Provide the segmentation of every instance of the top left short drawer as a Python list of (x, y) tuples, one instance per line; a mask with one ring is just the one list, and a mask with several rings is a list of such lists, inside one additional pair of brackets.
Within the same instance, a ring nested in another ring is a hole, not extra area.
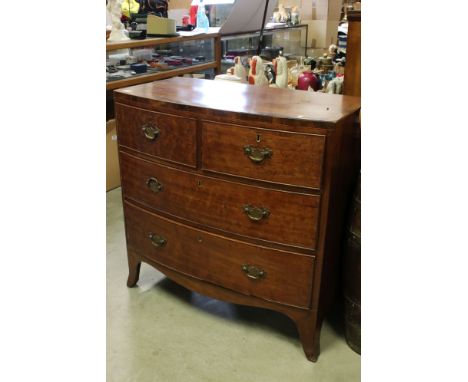
[(157, 158), (171, 162), (183, 164), (191, 167), (196, 168), (196, 121), (195, 119), (160, 113), (124, 105), (120, 104), (115, 104), (115, 114), (117, 123), (119, 146), (126, 147)]

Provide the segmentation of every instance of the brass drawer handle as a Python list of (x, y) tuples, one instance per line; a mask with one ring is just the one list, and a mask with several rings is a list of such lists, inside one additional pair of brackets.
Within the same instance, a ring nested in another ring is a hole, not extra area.
[(156, 193), (158, 193), (162, 191), (163, 190), (163, 186), (156, 178), (152, 177), (145, 182), (150, 190)]
[(270, 211), (266, 208), (260, 207), (254, 207), (250, 205), (247, 205), (243, 207), (244, 211), (249, 218), (250, 219), (254, 221), (259, 221), (263, 219), (268, 217), (270, 215)]
[(153, 126), (150, 124), (146, 124), (142, 126), (142, 130), (145, 136), (148, 140), (153, 141), (159, 136), (160, 132), (160, 131), (157, 127)]
[(243, 264), (241, 267), (242, 271), (244, 271), (244, 272), (248, 278), (254, 279), (256, 280), (264, 278), (266, 276), (266, 272), (261, 268), (248, 264)]
[(165, 246), (167, 242), (167, 241), (163, 236), (150, 233), (149, 236), (148, 236), (154, 246), (161, 248)]
[(263, 148), (263, 149), (256, 147), (255, 147), (248, 145), (249, 146), (244, 146), (244, 153), (249, 157), (251, 161), (255, 163), (259, 163), (263, 162), (266, 158), (271, 158), (272, 154), (272, 150), (268, 148)]

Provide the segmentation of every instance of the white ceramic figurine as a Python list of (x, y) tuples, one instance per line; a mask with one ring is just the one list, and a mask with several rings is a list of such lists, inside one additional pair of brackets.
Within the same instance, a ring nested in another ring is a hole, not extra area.
[(249, 74), (248, 78), (249, 84), (253, 85), (262, 86), (268, 86), (269, 83), (264, 71), (262, 58), (259, 56), (253, 56), (250, 62), (250, 67)]
[(121, 17), (122, 13), (121, 9), (123, 0), (109, 0), (107, 5), (107, 9), (111, 16), (112, 28), (111, 33), (109, 37), (109, 41), (119, 41), (130, 40), (121, 21)]
[(277, 87), (282, 88), (287, 88), (288, 84), (288, 70), (287, 61), (285, 57), (280, 56), (273, 60), (273, 63), (276, 76), (276, 78), (275, 82)]
[(242, 79), (242, 82), (246, 82), (247, 78), (247, 72), (245, 67), (243, 66), (242, 61), (240, 56), (236, 56), (234, 60), (235, 62), (234, 71), (234, 75)]
[(283, 4), (279, 4), (278, 7), (279, 18), (279, 22), (288, 22), (290, 16), (288, 13), (288, 12)]

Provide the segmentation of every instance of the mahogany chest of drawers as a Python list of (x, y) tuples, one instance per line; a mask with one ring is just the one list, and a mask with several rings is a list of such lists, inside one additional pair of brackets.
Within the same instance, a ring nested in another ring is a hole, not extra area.
[(320, 328), (327, 309), (331, 303), (338, 276), (340, 250), (348, 200), (352, 193), (350, 189), (353, 125), (360, 106), (360, 98), (252, 86), (186, 78), (171, 79), (122, 89), (115, 92), (115, 103), (129, 270), (127, 285), (131, 287), (137, 284), (141, 261), (150, 264), (178, 283), (194, 291), (230, 302), (272, 309), (288, 315), (296, 324), (305, 354), (309, 360), (315, 361), (319, 353)]

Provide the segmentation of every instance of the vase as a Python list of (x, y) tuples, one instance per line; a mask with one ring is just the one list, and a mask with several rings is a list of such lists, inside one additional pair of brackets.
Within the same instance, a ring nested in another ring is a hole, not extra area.
[(320, 83), (316, 75), (311, 71), (306, 70), (301, 73), (298, 78), (298, 83), (296, 89), (300, 90), (304, 90), (307, 91), (310, 87), (315, 91), (319, 90), (320, 86)]

